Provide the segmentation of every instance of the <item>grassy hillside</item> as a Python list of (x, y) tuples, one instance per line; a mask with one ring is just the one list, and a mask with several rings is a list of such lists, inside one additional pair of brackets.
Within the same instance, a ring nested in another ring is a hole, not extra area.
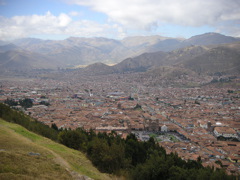
[(198, 73), (209, 74), (213, 74), (217, 72), (225, 73), (228, 74), (232, 74), (239, 73), (240, 71), (240, 60), (239, 62), (240, 54), (238, 49), (232, 48), (221, 46), (223, 47), (219, 47), (208, 50), (207, 52), (192, 59), (190, 59), (184, 62), (183, 63), (185, 67), (190, 69)]
[(87, 176), (93, 179), (111, 179), (108, 175), (100, 173), (91, 163), (86, 157), (85, 155), (80, 152), (66, 147), (60, 144), (54, 142), (48, 139), (31, 132), (20, 126), (16, 124), (9, 123), (1, 119), (0, 120), (0, 179), (78, 179), (83, 176)]

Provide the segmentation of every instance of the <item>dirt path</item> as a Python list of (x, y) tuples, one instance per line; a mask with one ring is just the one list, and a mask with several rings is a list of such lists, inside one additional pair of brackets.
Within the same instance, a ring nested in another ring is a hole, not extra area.
[(78, 180), (92, 180), (92, 179), (86, 176), (80, 174), (72, 170), (71, 171), (71, 167), (68, 162), (64, 159), (58, 154), (51, 150), (44, 147), (47, 150), (53, 154), (55, 158), (54, 159), (55, 162), (63, 167), (70, 173), (73, 178), (73, 179)]
[[(67, 170), (69, 174), (74, 178), (72, 179), (79, 180), (92, 180), (92, 179), (86, 176), (82, 175), (77, 172), (73, 171), (71, 167), (67, 161), (58, 154), (56, 153), (52, 150), (48, 148), (43, 146), (43, 145), (40, 144), (42, 143), (35, 143), (31, 140), (28, 138), (23, 136), (19, 136), (19, 137), (24, 138), (27, 142), (32, 143), (36, 144), (35, 145), (39, 146), (44, 149), (48, 152), (49, 152), (54, 156), (53, 160), (62, 167)], [(14, 129), (12, 129), (9, 127), (5, 125), (0, 124), (0, 126), (9, 128), (8, 130), (12, 131), (12, 132), (16, 133)]]

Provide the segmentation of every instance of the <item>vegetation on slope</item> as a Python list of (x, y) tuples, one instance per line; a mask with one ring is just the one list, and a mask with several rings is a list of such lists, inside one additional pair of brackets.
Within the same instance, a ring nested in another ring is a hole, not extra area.
[(0, 155), (0, 179), (62, 179), (72, 179), (70, 173), (63, 167), (55, 161), (56, 157), (50, 151), (39, 145), (33, 142), (40, 140), (43, 137), (41, 137), (30, 132), (18, 125), (13, 124), (0, 120), (0, 148), (1, 146)]
[(82, 129), (72, 130), (62, 131), (59, 135), (60, 142), (72, 148), (75, 148), (82, 151), (86, 151), (89, 158), (98, 169), (103, 172), (118, 174), (123, 175), (129, 179), (170, 179), (210, 179), (214, 180), (225, 179), (235, 179), (236, 177), (227, 175), (223, 169), (219, 169), (215, 170), (210, 167), (203, 167), (201, 163), (201, 157), (199, 157), (197, 161), (191, 160), (186, 161), (181, 159), (178, 155), (174, 153), (166, 154), (165, 149), (160, 146), (151, 138), (146, 142), (142, 142), (138, 141), (135, 135), (131, 134), (125, 139), (123, 139), (113, 132), (111, 134), (101, 133), (95, 134), (93, 131), (87, 132)]
[[(37, 135), (46, 132), (45, 127), (50, 132), (54, 132), (55, 130), (41, 123), (36, 122), (27, 116), (20, 112), (14, 111), (4, 104), (0, 104), (0, 118), (8, 118), (4, 120), (15, 122), (19, 124), (27, 125), (31, 128), (35, 126), (35, 132), (39, 130), (38, 134), (29, 131), (23, 127), (16, 124), (7, 122), (1, 119), (0, 120), (0, 179), (69, 179), (81, 177), (81, 175), (84, 175), (94, 179), (111, 179), (108, 175), (99, 172), (86, 157), (84, 154), (79, 151), (74, 150), (62, 145), (42, 136)], [(52, 133), (45, 133), (48, 135)], [(55, 138), (55, 135), (51, 136)]]
[(0, 104), (0, 118), (4, 119), (4, 120), (18, 124), (33, 132), (37, 133), (45, 137), (49, 138), (53, 140), (57, 140), (58, 136), (58, 132), (55, 130), (51, 128), (50, 128), (42, 123), (32, 119), (31, 117), (26, 115), (22, 112), (16, 111), (12, 109), (8, 106), (3, 104)]

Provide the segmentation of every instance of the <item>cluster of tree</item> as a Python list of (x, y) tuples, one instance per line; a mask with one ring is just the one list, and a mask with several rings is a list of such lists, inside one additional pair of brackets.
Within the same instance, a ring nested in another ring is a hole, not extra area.
[(134, 101), (133, 100), (135, 99), (133, 97), (129, 96), (128, 100)]
[(142, 109), (141, 105), (137, 104), (134, 108), (134, 110), (142, 110)]
[(46, 101), (42, 101), (38, 104), (48, 106), (50, 105), (50, 103)]
[(0, 103), (0, 118), (1, 118), (9, 122), (12, 122), (20, 125), (31, 131), (53, 140), (57, 141), (58, 137), (58, 132), (57, 130), (46, 125), (38, 121), (33, 119), (29, 116), (25, 115), (23, 112), (14, 110), (12, 109), (8, 106), (4, 104)]
[(220, 82), (220, 83), (227, 82), (231, 82), (232, 81), (230, 77), (223, 77), (221, 78), (214, 78), (211, 82), (211, 83), (215, 83)]
[(4, 101), (4, 103), (9, 105), (10, 106), (15, 106), (19, 105), (19, 102), (12, 99), (8, 99)]
[(25, 109), (30, 108), (33, 106), (33, 101), (31, 99), (27, 98), (26, 98), (22, 100), (19, 100), (19, 104)]
[(123, 139), (114, 132), (110, 134), (102, 133), (95, 134), (92, 130), (88, 132), (79, 128), (75, 130), (64, 130), (59, 133), (59, 142), (69, 147), (85, 152), (89, 158), (100, 171), (108, 173), (120, 174), (126, 176), (130, 179), (181, 179), (235, 179), (236, 177), (227, 175), (223, 169), (219, 169), (215, 170), (209, 167), (203, 167), (200, 156), (197, 161), (191, 160), (186, 161), (181, 159), (176, 153), (167, 154), (164, 148), (160, 146), (151, 138), (145, 142), (138, 141), (134, 134), (128, 135), (126, 139)]
[(33, 106), (33, 101), (31, 99), (27, 98), (25, 98), (25, 99), (17, 101), (16, 101), (12, 99), (8, 99), (4, 101), (4, 103), (9, 105), (10, 106), (15, 106), (19, 105), (23, 107), (25, 109), (29, 108)]
[(201, 158), (199, 157), (197, 161), (191, 160), (186, 161), (181, 159), (176, 153), (167, 154), (164, 148), (160, 146), (151, 138), (145, 142), (138, 141), (135, 135), (132, 134), (128, 135), (126, 139), (123, 139), (113, 131), (111, 134), (101, 133), (96, 134), (93, 130), (87, 131), (83, 129), (79, 128), (75, 130), (59, 130), (55, 123), (50, 127), (42, 123), (32, 119), (28, 116), (21, 112), (15, 111), (8, 106), (0, 103), (0, 118), (10, 122), (13, 122), (21, 125), (29, 130), (59, 142), (71, 148), (85, 152), (94, 165), (102, 172), (113, 173), (119, 175), (123, 175), (129, 179), (198, 179), (210, 179), (214, 180), (227, 179), (237, 179), (233, 176), (227, 175), (224, 170), (220, 169), (215, 170), (209, 167), (203, 167), (201, 163)]

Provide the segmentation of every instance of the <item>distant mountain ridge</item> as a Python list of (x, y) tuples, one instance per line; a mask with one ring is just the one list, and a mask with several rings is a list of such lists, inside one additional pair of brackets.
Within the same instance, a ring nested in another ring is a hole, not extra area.
[[(213, 48), (209, 50), (205, 53), (188, 60), (182, 63), (185, 67), (199, 73), (211, 74), (219, 72), (222, 73), (232, 74), (236, 73), (240, 73), (240, 54), (238, 51), (228, 47), (222, 47), (224, 46), (220, 47)], [(239, 50), (240, 48), (240, 43), (239, 45)]]
[(238, 41), (238, 39), (230, 36), (226, 36), (218, 33), (204, 33), (206, 34), (197, 35), (183, 41), (183, 44), (198, 45), (210, 45), (217, 44), (232, 43)]
[[(94, 64), (90, 65), (83, 69), (78, 70), (85, 73), (83, 74), (93, 75), (118, 73), (135, 72), (145, 72), (149, 70), (153, 72), (157, 73), (156, 69), (160, 67), (178, 67), (178, 72), (180, 70), (189, 72), (191, 71), (195, 73), (200, 74), (210, 75), (216, 73), (224, 73), (229, 74), (240, 73), (240, 42), (233, 43), (211, 47), (203, 46), (191, 46), (173, 51), (169, 52), (161, 52), (145, 53), (139, 56), (132, 58), (128, 58), (117, 64), (113, 66), (108, 66), (104, 64)], [(172, 71), (172, 68), (169, 69)], [(151, 70), (155, 69), (154, 71)]]
[[(154, 65), (166, 65), (175, 63), (180, 60), (189, 59), (190, 56), (200, 55), (198, 54), (205, 52), (209, 45), (216, 47), (225, 43), (231, 43), (240, 41), (240, 39), (215, 33), (208, 33), (200, 35), (194, 36), (188, 39), (173, 38), (157, 36), (147, 36), (129, 37), (122, 40), (117, 40), (105, 38), (87, 38), (73, 37), (63, 40), (43, 40), (32, 38), (19, 39), (11, 42), (11, 44), (1, 41), (0, 46), (0, 69), (5, 69), (11, 67), (11, 69), (18, 69), (23, 70), (27, 68), (32, 69), (36, 68), (41, 68), (45, 69), (73, 67), (79, 65), (87, 65), (99, 62), (102, 62), (106, 64), (114, 64), (118, 63), (116, 66), (112, 67), (116, 72), (131, 71), (144, 71)], [(198, 48), (194, 48), (190, 51), (185, 51), (189, 54), (183, 54), (179, 57), (183, 48), (190, 47), (194, 47), (198, 45)]]
[(20, 50), (21, 48), (20, 47), (15, 45), (16, 44), (9, 43), (11, 44), (8, 44), (0, 46), (0, 53), (6, 52), (7, 51)]
[(36, 53), (20, 49), (15, 49), (14, 47), (14, 50), (4, 52), (0, 52), (0, 69), (1, 73), (12, 71), (13, 72), (22, 72), (31, 70), (36, 69), (51, 69), (55, 68), (54, 60), (47, 57), (43, 55)]

